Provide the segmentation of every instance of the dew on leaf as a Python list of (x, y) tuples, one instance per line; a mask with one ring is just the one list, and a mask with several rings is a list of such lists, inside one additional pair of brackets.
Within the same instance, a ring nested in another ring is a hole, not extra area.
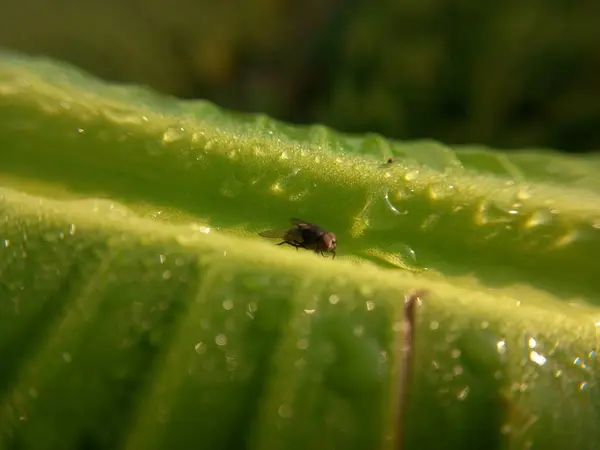
[(432, 330), (437, 330), (439, 327), (439, 322), (434, 320), (430, 322), (429, 327)]
[(533, 362), (541, 366), (545, 364), (547, 360), (543, 355), (535, 351), (531, 351), (529, 355), (529, 359)]
[(367, 310), (369, 311), (373, 311), (375, 308), (375, 303), (372, 301), (367, 301), (365, 304)]
[(218, 334), (215, 339), (216, 344), (220, 346), (224, 346), (226, 345), (228, 340), (226, 335), (222, 334)]
[(299, 338), (296, 344), (297, 348), (301, 350), (305, 350), (309, 347), (309, 343), (308, 339), (304, 338)]
[(460, 349), (452, 349), (451, 353), (451, 357), (454, 359), (456, 359), (460, 357), (461, 353)]
[(541, 225), (546, 224), (552, 221), (552, 212), (546, 209), (544, 209), (533, 212), (526, 221), (524, 225), (525, 228), (534, 228)]
[(228, 311), (232, 309), (233, 309), (234, 305), (233, 300), (229, 299), (225, 299), (222, 304), (223, 308), (224, 309)]
[(407, 181), (411, 181), (416, 179), (417, 178), (419, 174), (419, 170), (408, 171), (404, 176), (404, 179)]
[(364, 332), (364, 326), (362, 325), (358, 325), (354, 327), (353, 332), (354, 336), (359, 337), (363, 336)]
[(185, 136), (185, 131), (183, 128), (179, 127), (174, 127), (167, 129), (163, 134), (162, 143), (169, 143), (177, 141), (183, 139)]
[(430, 199), (435, 201), (444, 199), (456, 193), (455, 185), (451, 184), (443, 183), (433, 183), (428, 186), (428, 194)]
[(199, 342), (194, 346), (196, 353), (201, 354), (203, 354), (204, 353), (206, 349), (203, 342)]
[(278, 412), (279, 416), (283, 418), (290, 418), (292, 415), (292, 409), (290, 405), (288, 404), (283, 404), (279, 407)]
[(66, 352), (63, 352), (62, 357), (62, 358), (66, 363), (70, 363), (72, 361), (72, 357), (70, 353)]
[(339, 301), (340, 300), (338, 296), (334, 294), (333, 294), (329, 296), (329, 303), (333, 305), (336, 305)]
[(496, 343), (497, 351), (501, 355), (506, 353), (507, 349), (506, 343), (505, 340), (501, 340)]
[(537, 343), (536, 339), (532, 337), (531, 336), (528, 340), (528, 347), (532, 349), (536, 347)]

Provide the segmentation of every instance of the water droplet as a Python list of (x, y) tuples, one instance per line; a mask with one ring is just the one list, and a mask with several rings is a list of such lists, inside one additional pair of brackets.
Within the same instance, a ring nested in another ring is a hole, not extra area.
[(434, 320), (430, 322), (429, 326), (431, 330), (437, 330), (439, 327), (439, 322)]
[(453, 184), (441, 183), (436, 183), (428, 185), (428, 192), (430, 199), (435, 201), (444, 199), (456, 193), (455, 187)]
[(309, 346), (309, 342), (308, 339), (304, 338), (299, 338), (296, 345), (298, 349), (302, 350), (306, 350)]
[(159, 256), (159, 260), (162, 265), (166, 260), (166, 256), (164, 254), (160, 254)]
[(517, 193), (516, 196), (517, 200), (521, 202), (529, 199), (532, 195), (528, 187), (521, 187)]
[(62, 355), (62, 359), (67, 363), (70, 363), (72, 361), (72, 357), (70, 353), (66, 352), (65, 351)]
[(531, 351), (529, 355), (529, 359), (533, 362), (541, 366), (545, 364), (547, 360), (544, 356), (540, 354), (535, 351)]
[(481, 328), (483, 329), (487, 329), (489, 326), (489, 322), (487, 321), (483, 321), (481, 324)]
[(270, 191), (275, 194), (278, 194), (283, 192), (283, 191), (282, 187), (278, 181), (270, 186)]
[(416, 179), (417, 178), (419, 174), (419, 170), (415, 170), (408, 172), (404, 175), (404, 179), (407, 181), (411, 181)]
[(363, 325), (359, 325), (353, 328), (353, 334), (357, 337), (361, 337), (364, 333), (364, 327)]
[(458, 349), (452, 349), (451, 353), (451, 357), (455, 359), (460, 357), (461, 353), (462, 352)]
[(506, 353), (507, 349), (505, 340), (501, 340), (496, 343), (497, 348), (497, 352), (501, 355)]
[(582, 368), (586, 368), (587, 367), (585, 363), (581, 357), (576, 357), (573, 362), (573, 364), (578, 366)]
[(280, 159), (286, 160), (290, 158), (289, 157), (287, 153), (288, 152), (283, 151), (280, 155)]
[(165, 270), (162, 275), (162, 278), (165, 280), (167, 280), (171, 278), (172, 274), (170, 270)]
[(536, 339), (532, 337), (530, 339), (529, 337), (528, 344), (529, 348), (533, 349), (534, 348), (536, 347), (537, 343)]
[(203, 354), (204, 353), (206, 349), (203, 343), (204, 342), (198, 342), (194, 347), (196, 352), (199, 354)]
[(463, 373), (463, 369), (462, 366), (456, 366), (453, 368), (453, 372), (455, 376), (458, 376), (462, 374)]
[(287, 404), (283, 404), (279, 407), (278, 412), (279, 416), (283, 418), (287, 418), (291, 417), (292, 413), (292, 409), (290, 405)]
[(183, 139), (185, 135), (185, 131), (183, 128), (179, 127), (173, 127), (165, 131), (162, 139), (163, 143), (170, 143), (179, 140)]
[(304, 311), (305, 313), (310, 315), (314, 313), (317, 310), (313, 309), (304, 309)]
[(234, 304), (233, 300), (229, 299), (225, 299), (222, 304), (224, 309), (228, 311), (234, 308)]
[(524, 225), (525, 228), (533, 228), (537, 226), (549, 223), (552, 219), (552, 213), (548, 210), (538, 210), (531, 214), (531, 215), (527, 220)]
[(579, 389), (582, 391), (586, 390), (588, 386), (588, 383), (586, 382), (581, 382), (579, 386)]
[(74, 235), (76, 231), (76, 225), (74, 224), (70, 224), (69, 230), (69, 234), (72, 235)]
[(467, 386), (460, 391), (459, 392), (457, 396), (457, 399), (462, 401), (466, 399), (469, 393), (469, 387)]
[(223, 334), (220, 334), (216, 336), (215, 341), (217, 345), (221, 346), (225, 346), (227, 343), (227, 336)]
[(333, 305), (337, 304), (339, 301), (340, 300), (338, 296), (334, 294), (333, 294), (329, 296), (329, 303)]
[(38, 396), (39, 395), (37, 390), (33, 387), (32, 387), (28, 390), (28, 394), (33, 398), (37, 398)]
[(375, 303), (371, 301), (367, 301), (366, 304), (366, 308), (369, 312), (370, 311), (374, 310), (375, 306)]
[(11, 243), (10, 240), (6, 239), (3, 242), (3, 247), (7, 248), (10, 247)]

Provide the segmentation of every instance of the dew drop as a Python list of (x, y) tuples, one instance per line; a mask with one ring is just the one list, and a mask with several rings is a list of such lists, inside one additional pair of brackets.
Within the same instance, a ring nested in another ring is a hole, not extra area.
[(203, 354), (205, 351), (206, 350), (204, 345), (203, 342), (199, 342), (194, 346), (196, 353), (201, 354)]
[(304, 338), (299, 338), (296, 345), (298, 349), (302, 350), (306, 350), (309, 346), (309, 342), (308, 339)]
[(501, 340), (496, 343), (496, 345), (498, 354), (500, 354), (501, 355), (506, 353), (507, 349), (505, 340)]
[(532, 337), (530, 339), (529, 337), (528, 344), (529, 348), (533, 349), (534, 348), (536, 347), (537, 343), (536, 339)]
[(416, 179), (417, 178), (419, 174), (419, 170), (415, 170), (408, 172), (404, 175), (404, 179), (407, 181), (411, 181)]
[(372, 301), (367, 301), (366, 304), (366, 308), (369, 312), (370, 311), (374, 310), (375, 306), (375, 303)]
[(456, 366), (453, 368), (453, 372), (455, 376), (458, 376), (462, 374), (463, 373), (463, 369), (462, 366)]
[(224, 309), (228, 311), (234, 308), (234, 304), (233, 300), (229, 299), (225, 299), (222, 304)]
[(66, 352), (65, 351), (62, 355), (62, 359), (67, 363), (70, 363), (72, 361), (72, 357), (70, 353)]
[(165, 263), (166, 259), (166, 256), (164, 254), (160, 254), (159, 256), (159, 260), (161, 264)]
[(225, 346), (227, 343), (227, 336), (223, 334), (220, 334), (216, 336), (215, 341), (217, 345), (221, 346)]
[(360, 337), (363, 336), (364, 332), (364, 327), (363, 325), (359, 325), (355, 327), (354, 326), (353, 333), (356, 337)]
[(439, 327), (439, 322), (434, 320), (430, 322), (429, 327), (432, 330), (437, 330)]
[(518, 192), (516, 196), (517, 200), (523, 202), (521, 201), (527, 200), (532, 197), (531, 193), (528, 188), (522, 187)]
[(469, 393), (469, 387), (467, 386), (460, 391), (459, 392), (457, 396), (457, 399), (462, 401), (466, 399)]
[(540, 354), (535, 351), (531, 351), (529, 357), (530, 360), (535, 363), (541, 366), (545, 364), (547, 360), (544, 356)]
[(316, 310), (314, 309), (304, 309), (304, 312), (309, 315), (313, 314)]
[(6, 239), (3, 242), (3, 247), (7, 248), (10, 247), (11, 243), (10, 240)]
[(74, 235), (76, 231), (76, 225), (74, 224), (70, 224), (69, 230), (69, 234), (72, 235)]
[(524, 225), (525, 228), (533, 228), (537, 226), (549, 223), (552, 219), (552, 213), (547, 210), (538, 210), (531, 214), (531, 215), (527, 220)]
[(287, 418), (291, 417), (292, 413), (292, 409), (290, 405), (287, 404), (283, 404), (279, 407), (278, 412), (279, 416), (283, 418)]
[(581, 382), (579, 385), (579, 389), (582, 391), (586, 390), (588, 386), (588, 383), (586, 382)]
[(339, 297), (337, 295), (333, 294), (329, 296), (329, 303), (333, 305), (337, 304), (339, 301)]
[(165, 280), (167, 280), (171, 278), (172, 274), (170, 270), (165, 270), (162, 275), (162, 278)]
[(185, 130), (183, 128), (179, 127), (173, 127), (165, 131), (162, 139), (163, 143), (170, 143), (179, 140), (183, 139), (185, 134)]
[(458, 349), (452, 349), (451, 353), (451, 357), (455, 359), (459, 358), (461, 354), (461, 351)]

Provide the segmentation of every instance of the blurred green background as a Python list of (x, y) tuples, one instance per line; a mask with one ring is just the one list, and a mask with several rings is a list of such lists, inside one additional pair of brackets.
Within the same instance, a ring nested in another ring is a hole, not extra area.
[(273, 0), (0, 0), (0, 46), (36, 55), (46, 55), (71, 62), (107, 80), (142, 84), (181, 98), (205, 98), (237, 111), (260, 112), (294, 123), (322, 123), (347, 132), (376, 132), (399, 139), (434, 138), (449, 144), (480, 143), (502, 148), (552, 147), (568, 151), (600, 150), (600, 2), (596, 0), (541, 0), (489, 2), (478, 0), (381, 0), (377, 2), (329, 0), (282, 1)]

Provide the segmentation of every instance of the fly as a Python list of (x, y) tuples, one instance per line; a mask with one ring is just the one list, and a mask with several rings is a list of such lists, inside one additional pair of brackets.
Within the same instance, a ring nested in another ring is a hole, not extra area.
[(297, 249), (301, 248), (313, 251), (322, 255), (326, 252), (332, 253), (334, 259), (336, 253), (337, 239), (334, 233), (326, 231), (319, 226), (296, 218), (289, 219), (293, 226), (286, 230), (268, 230), (258, 233), (262, 237), (283, 239), (283, 241), (276, 245), (282, 245), (287, 244)]

